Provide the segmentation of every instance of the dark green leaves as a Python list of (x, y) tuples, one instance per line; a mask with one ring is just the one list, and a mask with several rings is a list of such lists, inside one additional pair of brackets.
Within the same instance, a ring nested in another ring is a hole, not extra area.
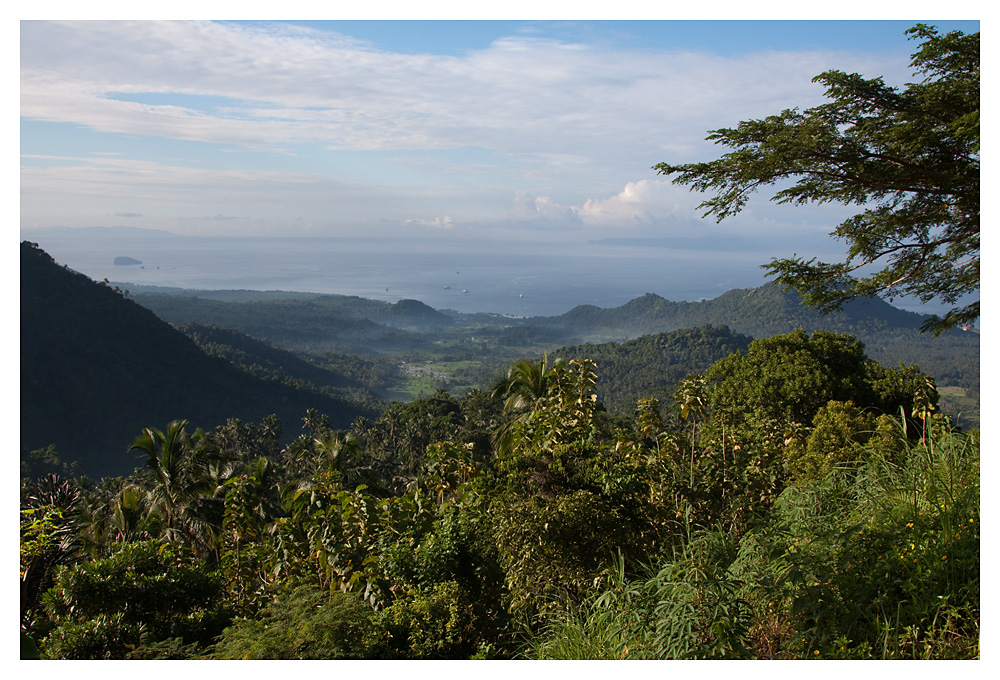
[[(715, 161), (680, 165), (658, 164), (654, 169), (697, 191), (716, 193), (698, 206), (720, 221), (742, 210), (752, 193), (770, 185), (781, 185), (770, 200), (797, 205), (832, 202), (862, 207), (863, 211), (844, 221), (830, 234), (848, 246), (844, 262), (828, 263), (797, 257), (774, 260), (764, 268), (781, 284), (798, 290), (807, 304), (823, 312), (835, 311), (848, 299), (879, 294), (884, 296), (911, 295), (925, 302), (936, 298), (950, 305), (979, 288), (979, 34), (939, 34), (932, 28), (919, 24), (908, 32), (924, 40), (920, 50), (913, 55), (912, 67), (926, 78), (900, 90), (881, 81), (831, 69), (813, 79), (826, 87), (827, 103), (804, 111), (793, 109), (760, 120), (742, 121), (736, 128), (711, 131), (708, 139), (733, 150)], [(938, 333), (979, 317), (979, 303), (953, 307), (942, 319), (934, 318), (923, 328)]]

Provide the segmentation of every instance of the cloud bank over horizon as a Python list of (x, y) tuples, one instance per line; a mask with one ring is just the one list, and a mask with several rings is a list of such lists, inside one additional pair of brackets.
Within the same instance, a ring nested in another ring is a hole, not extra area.
[[(661, 161), (684, 162), (715, 157), (720, 151), (704, 140), (708, 131), (796, 106), (805, 107), (822, 102), (822, 90), (811, 77), (830, 68), (883, 76), (892, 84), (909, 79), (909, 50), (750, 49), (737, 53), (665, 43), (654, 48), (592, 38), (594, 24), (577, 39), (545, 35), (545, 22), (494, 39), (486, 46), (442, 53), (395, 51), (343, 33), (286, 23), (26, 21), (21, 23), (21, 228), (55, 225), (88, 226), (123, 217), (129, 225), (188, 233), (320, 235), (353, 234), (360, 228), (377, 237), (442, 233), (469, 240), (551, 234), (583, 240), (612, 236), (679, 236), (760, 229), (762, 235), (828, 231), (837, 220), (836, 210), (815, 210), (810, 215), (760, 202), (722, 226), (699, 219), (695, 208), (703, 198), (656, 176), (651, 167)], [(432, 21), (427, 30), (448, 30)]]

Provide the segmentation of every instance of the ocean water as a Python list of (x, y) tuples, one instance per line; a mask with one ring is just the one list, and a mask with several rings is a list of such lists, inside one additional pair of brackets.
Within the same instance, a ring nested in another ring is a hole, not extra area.
[[(559, 315), (579, 305), (590, 304), (605, 308), (616, 307), (649, 292), (674, 301), (694, 301), (716, 297), (731, 289), (759, 286), (767, 281), (759, 266), (770, 258), (759, 252), (704, 251), (581, 244), (518, 250), (516, 244), (493, 244), (465, 250), (457, 244), (417, 242), (383, 242), (361, 239), (315, 238), (232, 238), (161, 236), (109, 233), (95, 235), (84, 230), (66, 230), (49, 234), (24, 232), (21, 237), (36, 241), (58, 262), (97, 280), (194, 289), (235, 289), (295, 291), (354, 295), (391, 302), (414, 298), (436, 309), (450, 309), (465, 313), (485, 312), (519, 316)], [(142, 261), (141, 265), (115, 265), (113, 260), (122, 255)]]

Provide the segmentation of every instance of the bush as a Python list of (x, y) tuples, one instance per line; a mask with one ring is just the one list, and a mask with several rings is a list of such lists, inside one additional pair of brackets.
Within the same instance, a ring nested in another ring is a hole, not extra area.
[(370, 657), (370, 651), (365, 638), (372, 621), (373, 611), (358, 595), (351, 593), (330, 593), (310, 584), (301, 584), (276, 594), (255, 618), (240, 618), (224, 631), (212, 654), (217, 659), (361, 659)]
[(108, 558), (58, 569), (53, 586), (43, 597), (46, 613), (54, 627), (42, 644), (43, 653), (50, 658), (86, 658), (119, 659), (143, 645), (178, 637), (186, 644), (206, 645), (212, 643), (228, 622), (230, 614), (222, 604), (222, 579), (217, 573), (152, 541), (120, 546)]
[(755, 613), (780, 633), (765, 646), (770, 655), (815, 658), (966, 658), (978, 655), (979, 615), (979, 451), (978, 436), (944, 431), (910, 445), (903, 426), (897, 422), (904, 451), (902, 462), (894, 464), (895, 451), (884, 452), (868, 446), (865, 463), (855, 469), (834, 469), (823, 478), (788, 487), (776, 502), (770, 522), (744, 539), (736, 567), (747, 584), (743, 595), (754, 602)]
[(475, 652), (477, 639), (473, 633), (475, 617), (472, 606), (464, 601), (456, 581), (448, 581), (423, 589), (412, 590), (375, 615), (372, 628), (366, 637), (377, 658), (442, 659), (466, 659)]

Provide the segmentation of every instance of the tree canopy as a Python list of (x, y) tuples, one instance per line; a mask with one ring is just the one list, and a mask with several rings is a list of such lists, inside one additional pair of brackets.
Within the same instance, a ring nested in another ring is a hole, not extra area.
[(763, 119), (740, 122), (736, 128), (713, 130), (707, 138), (734, 150), (714, 161), (675, 165), (663, 162), (653, 167), (662, 175), (677, 175), (672, 182), (717, 194), (699, 205), (719, 221), (741, 211), (754, 191), (769, 185), (779, 185), (771, 200), (794, 204), (835, 202), (864, 208), (837, 226), (831, 235), (847, 244), (847, 254), (843, 262), (830, 263), (798, 257), (776, 258), (764, 266), (779, 283), (799, 291), (807, 304), (824, 313), (839, 309), (844, 302), (854, 297), (912, 295), (925, 302), (938, 299), (953, 307), (942, 317), (934, 317), (922, 328), (939, 334), (957, 324), (974, 321), (979, 315), (979, 302), (956, 304), (963, 296), (978, 292), (980, 261), (980, 33), (949, 32), (943, 35), (930, 25), (918, 24), (906, 32), (923, 43), (912, 56), (911, 67), (922, 80), (899, 89), (886, 84), (881, 77), (870, 79), (836, 70), (826, 71), (813, 79), (825, 86), (828, 102), (801, 112), (797, 107)]

